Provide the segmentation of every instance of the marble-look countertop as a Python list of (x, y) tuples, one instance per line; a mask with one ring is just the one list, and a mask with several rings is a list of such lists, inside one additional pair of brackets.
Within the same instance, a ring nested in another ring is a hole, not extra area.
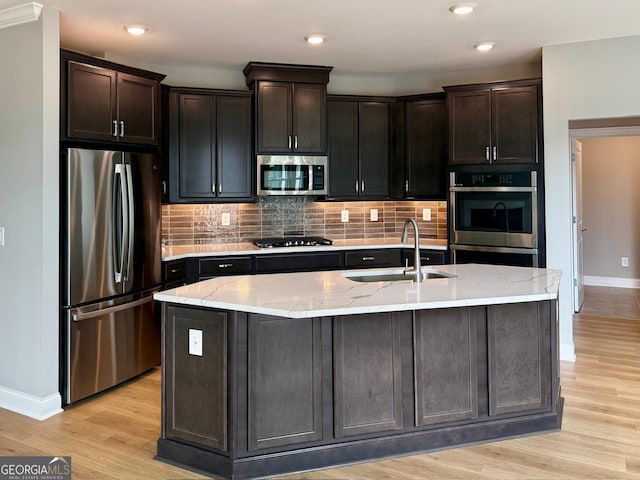
[[(233, 276), (219, 277), (156, 293), (153, 297), (159, 301), (220, 309), (272, 315), (291, 318), (300, 318), (368, 313), (457, 307), (538, 301), (556, 299), (561, 274), (560, 270), (491, 265), (462, 264), (437, 266), (436, 270), (456, 275), (452, 278), (430, 279), (418, 284), (412, 281), (374, 282), (356, 282), (343, 276), (372, 270), (350, 270)], [(402, 271), (398, 268), (372, 269), (378, 271)], [(422, 270), (435, 270), (424, 266)]]
[[(182, 258), (193, 257), (239, 255), (249, 255), (279, 253), (325, 251), (338, 250), (361, 249), (390, 248), (413, 248), (413, 240), (403, 244), (399, 239), (366, 239), (334, 240), (332, 245), (267, 248), (260, 248), (250, 243), (207, 244), (199, 245), (163, 245), (162, 250), (162, 261), (168, 261)], [(424, 249), (447, 250), (447, 240), (421, 239), (420, 247)]]

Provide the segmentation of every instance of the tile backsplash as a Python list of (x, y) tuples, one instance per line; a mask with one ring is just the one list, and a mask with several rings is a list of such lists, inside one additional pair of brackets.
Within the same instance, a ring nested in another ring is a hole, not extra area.
[[(317, 202), (307, 197), (260, 197), (258, 203), (220, 204), (180, 204), (162, 205), (162, 239), (165, 244), (183, 245), (249, 242), (256, 238), (292, 235), (322, 236), (334, 240), (357, 238), (399, 238), (405, 218), (415, 218), (418, 222), (421, 238), (447, 239), (447, 203), (443, 201), (379, 201), (345, 202)], [(431, 220), (423, 220), (424, 208), (430, 209)], [(378, 221), (371, 221), (371, 209), (377, 209)], [(348, 211), (348, 223), (341, 220), (343, 209)], [(223, 225), (223, 220), (228, 216), (229, 225)]]

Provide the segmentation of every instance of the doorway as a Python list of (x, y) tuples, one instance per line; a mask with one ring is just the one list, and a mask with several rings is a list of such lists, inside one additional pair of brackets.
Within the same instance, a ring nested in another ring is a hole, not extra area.
[[(569, 122), (570, 141), (575, 155), (575, 144), (582, 144), (583, 169), (577, 168), (572, 156), (572, 190), (574, 223), (572, 245), (572, 264), (574, 290), (573, 301), (574, 311), (579, 311), (582, 303), (581, 278), (583, 274), (586, 287), (617, 287), (640, 288), (640, 187), (640, 118), (629, 119), (608, 119)], [(578, 227), (581, 215), (585, 221)], [(579, 253), (584, 250), (584, 256)]]

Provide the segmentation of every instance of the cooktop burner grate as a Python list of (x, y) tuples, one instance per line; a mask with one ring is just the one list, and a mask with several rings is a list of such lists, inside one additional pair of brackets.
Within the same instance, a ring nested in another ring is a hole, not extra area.
[(253, 240), (254, 245), (263, 248), (285, 247), (302, 246), (332, 245), (333, 241), (322, 237), (312, 236), (289, 236), (287, 237), (271, 237)]

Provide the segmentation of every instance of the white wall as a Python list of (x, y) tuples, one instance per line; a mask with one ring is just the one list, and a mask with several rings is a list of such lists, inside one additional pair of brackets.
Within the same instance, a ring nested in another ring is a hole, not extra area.
[(572, 292), (571, 257), (572, 251), (571, 228), (571, 173), (568, 120), (607, 118), (640, 115), (640, 62), (636, 61), (640, 47), (640, 37), (621, 38), (546, 47), (543, 48), (543, 94), (547, 247), (547, 265), (551, 268), (560, 268), (563, 272), (560, 290), (560, 331), (561, 357), (569, 360), (574, 354), (572, 311)]
[(59, 64), (59, 15), (56, 10), (45, 8), (37, 22), (0, 29), (0, 158), (1, 163), (0, 186), (0, 226), (5, 227), (5, 246), (0, 249), (0, 406), (37, 418), (45, 418), (60, 411), (61, 404), (58, 383), (58, 212)]
[[(583, 215), (584, 225), (587, 230), (584, 234), (584, 275), (591, 277), (606, 277), (613, 283), (617, 279), (640, 279), (640, 136), (621, 137), (582, 138), (583, 180)], [(628, 257), (629, 267), (621, 267), (621, 257)]]

